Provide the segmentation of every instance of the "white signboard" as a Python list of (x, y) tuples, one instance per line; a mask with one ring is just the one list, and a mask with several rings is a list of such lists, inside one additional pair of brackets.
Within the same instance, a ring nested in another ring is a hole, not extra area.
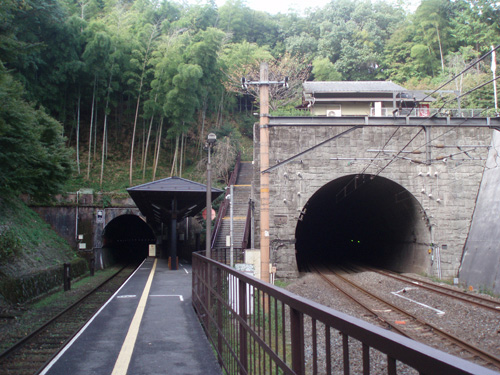
[(154, 244), (150, 244), (149, 247), (149, 256), (152, 257), (156, 257), (156, 245)]

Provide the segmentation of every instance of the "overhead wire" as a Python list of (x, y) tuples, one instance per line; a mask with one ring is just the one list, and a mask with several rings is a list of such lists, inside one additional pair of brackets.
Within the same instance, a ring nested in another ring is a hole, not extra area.
[(482, 56), (480, 57), (475, 61), (471, 63), (463, 70), (462, 71), (451, 78), (443, 84), (420, 100), (421, 101), (425, 100), (425, 99), (434, 94), (450, 83), (457, 79), (459, 77), (464, 74), (473, 67), (490, 55), (495, 51), (500, 48), (500, 43), (499, 45), (495, 47)]
[[(431, 95), (437, 92), (451, 82), (459, 77), (464, 74), (474, 66), (500, 48), (500, 45), (498, 45), (472, 63), (458, 74), (453, 77), (449, 80), (440, 86), (431, 93), (427, 95), (422, 99), (420, 101), (424, 100)], [(451, 101), (464, 97), (470, 94), (499, 79), (500, 79), (500, 75), (492, 79), (477, 86), (463, 94), (454, 99), (449, 100), (444, 102), (437, 112), (424, 120), (422, 124), (417, 126), (423, 126), (423, 123), (435, 117), (443, 109), (445, 105)], [(409, 146), (409, 145), (423, 129), (421, 129), (393, 158), (389, 163), (380, 170), (376, 175), (377, 176), (397, 158), (401, 152), (403, 152), (405, 148)], [(399, 127), (398, 127), (385, 144), (387, 145), (390, 140), (395, 134)], [(432, 140), (419, 147), (427, 146)], [(448, 130), (448, 131), (442, 134), (441, 136), (447, 133), (452, 130)], [(484, 109), (479, 113), (483, 113), (486, 109)], [(366, 167), (362, 173), (364, 173), (368, 167)], [(464, 120), (463, 124), (468, 120)], [(383, 151), (384, 145), (381, 151)], [(379, 152), (377, 156), (381, 153)], [(455, 129), (456, 127), (452, 128)]]
[[(422, 128), (415, 135), (387, 164), (379, 171), (375, 174), (375, 178), (377, 176), (385, 169), (404, 151), (413, 141), (424, 129), (425, 128)], [(468, 121), (468, 119), (464, 119), (461, 123), (456, 126), (455, 126), (434, 138), (424, 143), (416, 148), (416, 150), (432, 144), (435, 140), (442, 137), (448, 133), (455, 130), (461, 126), (459, 125), (461, 125)], [(483, 113), (485, 111), (489, 109), (483, 109), (479, 114)], [(473, 117), (477, 117), (479, 116), (475, 116)], [(431, 118), (430, 116), (429, 119)]]
[[(415, 101), (407, 117), (409, 117), (413, 110), (415, 109), (419, 102), (426, 101), (424, 100), (436, 93), (444, 87), (455, 80), (459, 77), (464, 74), (469, 70), (492, 54), (495, 51), (500, 48), (500, 45), (498, 45), (471, 63), (464, 69), (460, 72), (441, 85), (436, 89), (418, 101)], [(462, 96), (462, 95), (457, 98), (452, 100), (456, 100)]]
[[(437, 92), (450, 83), (455, 80), (490, 55), (495, 51), (500, 48), (500, 44), (473, 62), (459, 73), (454, 76), (422, 99), (414, 102), (414, 106), (411, 108), (410, 115), (418, 102), (422, 102), (433, 94)], [(471, 94), (473, 92), (499, 79), (500, 75), (494, 78), (480, 85), (479, 85), (454, 99), (446, 101), (442, 105), (437, 112), (427, 118), (423, 119), (422, 123), (416, 126), (424, 126), (425, 122), (435, 117), (439, 114), (446, 104), (453, 100), (456, 100)], [(390, 165), (396, 160), (399, 156), (416, 138), (425, 128), (421, 128), (410, 140), (407, 144), (394, 155), (391, 160), (374, 175), (371, 179), (379, 175)], [(396, 134), (400, 127), (398, 126), (396, 130), (393, 132), (384, 145), (378, 152), (374, 159), (374, 162), (380, 154)], [(425, 143), (417, 148), (421, 148), (431, 143), (438, 138), (457, 128), (460, 124), (445, 132), (439, 136)], [(364, 174), (366, 171), (373, 163), (369, 163), (360, 174)], [(352, 182), (356, 177), (353, 177), (353, 179), (346, 184), (346, 186)], [(484, 109), (479, 113), (483, 113), (487, 109)], [(465, 120), (461, 123), (464, 123), (468, 120)]]
[[(395, 134), (399, 131), (400, 127), (398, 126), (396, 129), (388, 139), (385, 143), (383, 147), (378, 152), (375, 156), (374, 159), (376, 159), (389, 143), (391, 139), (395, 136)], [(361, 173), (362, 174), (364, 174), (371, 164), (371, 163), (365, 167)]]

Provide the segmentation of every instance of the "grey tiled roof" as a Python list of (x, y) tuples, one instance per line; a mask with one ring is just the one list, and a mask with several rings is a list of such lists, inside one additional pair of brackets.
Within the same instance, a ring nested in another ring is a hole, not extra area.
[[(179, 219), (189, 216), (194, 216), (206, 207), (206, 198), (207, 186), (203, 184), (178, 177), (170, 177), (136, 186), (126, 189), (143, 215), (147, 218), (148, 222), (155, 222), (159, 226), (162, 222), (167, 224), (172, 217)], [(212, 187), (211, 190), (211, 196), (212, 202), (225, 191)]]
[(393, 92), (408, 91), (407, 89), (390, 81), (327, 81), (329, 82), (321, 81), (307, 81), (303, 83), (304, 92), (309, 93), (358, 92)]
[[(174, 176), (136, 186), (126, 189), (129, 191), (143, 191), (176, 192), (199, 192), (206, 193), (206, 185), (196, 182), (179, 177)], [(217, 191), (218, 192), (221, 190), (219, 189), (212, 188), (213, 192)]]

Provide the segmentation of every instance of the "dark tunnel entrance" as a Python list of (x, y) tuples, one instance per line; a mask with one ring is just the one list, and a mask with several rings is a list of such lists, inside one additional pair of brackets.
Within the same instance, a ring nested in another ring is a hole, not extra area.
[(348, 175), (332, 181), (321, 188), (312, 196), (305, 206), (296, 227), (296, 258), (299, 271), (308, 271), (311, 265), (337, 264), (346, 263), (364, 264), (388, 269), (399, 272), (428, 272), (430, 264), (428, 250), (431, 244), (431, 236), (427, 218), (418, 201), (413, 195), (400, 185), (383, 177), (367, 175)]
[(119, 263), (124, 263), (139, 262), (148, 256), (149, 244), (156, 244), (156, 238), (152, 230), (139, 216), (133, 215), (123, 215), (117, 217), (108, 223), (104, 229), (103, 236), (103, 242), (104, 246), (110, 249), (115, 261)]

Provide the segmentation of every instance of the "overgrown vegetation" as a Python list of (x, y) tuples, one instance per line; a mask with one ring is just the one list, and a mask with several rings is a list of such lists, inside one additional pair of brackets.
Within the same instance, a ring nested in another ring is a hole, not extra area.
[(4, 351), (31, 332), (38, 328), (42, 324), (51, 317), (56, 315), (75, 302), (80, 298), (109, 277), (118, 271), (118, 267), (111, 267), (105, 270), (100, 270), (96, 272), (94, 277), (85, 277), (71, 283), (71, 291), (62, 291), (62, 286), (57, 290), (43, 298), (38, 299), (30, 303), (24, 304), (20, 310), (13, 305), (8, 311), (8, 315), (15, 317), (15, 320), (4, 328), (0, 334), (0, 351)]
[[(24, 192), (40, 200), (60, 192), (92, 188), (96, 191), (120, 195), (129, 186), (176, 175), (203, 183), (206, 153), (203, 148), (208, 132), (216, 132), (218, 139), (213, 160), (215, 185), (225, 186), (237, 152), (242, 152), (244, 161), (252, 159), (253, 113), (258, 111), (257, 86), (250, 85), (245, 92), (241, 87), (241, 76), (252, 82), (259, 79), (259, 62), (269, 61), (271, 81), (289, 77), (289, 89), (278, 86), (272, 88), (270, 102), (273, 116), (309, 115), (294, 108), (301, 103), (301, 84), (303, 80), (392, 80), (410, 89), (434, 89), (500, 43), (500, 4), (487, 0), (424, 0), (414, 12), (407, 11), (406, 2), (333, 0), (323, 7), (302, 14), (290, 13), (273, 15), (252, 10), (242, 1), (229, 1), (218, 8), (213, 1), (191, 5), (163, 0), (1, 0), (0, 9), (0, 271), (5, 274), (52, 266), (56, 260), (73, 259), (75, 255), (40, 219), (12, 197)], [(438, 105), (479, 86), (491, 79), (490, 56), (442, 89), (455, 92), (437, 99)], [(491, 84), (462, 97), (461, 108), (486, 108), (494, 105)]]
[(0, 198), (0, 280), (4, 277), (16, 277), (28, 274), (41, 269), (47, 269), (51, 267), (77, 258), (75, 252), (70, 247), (67, 242), (57, 235), (35, 212), (30, 209), (20, 200), (11, 194)]
[[(290, 88), (272, 87), (270, 103), (274, 115), (298, 115), (293, 108), (301, 102), (301, 81), (306, 80), (392, 80), (411, 89), (433, 89), (500, 42), (500, 5), (487, 0), (423, 0), (415, 11), (409, 12), (405, 2), (333, 0), (323, 7), (302, 14), (292, 13), (272, 15), (250, 9), (243, 1), (229, 1), (218, 8), (213, 1), (191, 5), (163, 0), (25, 0), (3, 0), (0, 7), (0, 189), (46, 196), (68, 188), (92, 187), (97, 190), (123, 190), (132, 185), (173, 175), (203, 179), (196, 167), (203, 156), (203, 147), (207, 134), (212, 131), (225, 133), (234, 155), (252, 132), (249, 119), (259, 106), (254, 86), (250, 85), (247, 92), (242, 91), (240, 77), (247, 77), (247, 81), (258, 80), (259, 62), (269, 61), (271, 80), (281, 80), (288, 75)], [(491, 56), (442, 89), (464, 93), (491, 78)], [(494, 105), (491, 84), (462, 98), (461, 108), (486, 108)], [(223, 177), (228, 163), (213, 166)], [(62, 184), (70, 175), (74, 181), (68, 187)], [(64, 141), (73, 151), (72, 155), (63, 145)], [(451, 100), (455, 94), (450, 94), (441, 101)]]

